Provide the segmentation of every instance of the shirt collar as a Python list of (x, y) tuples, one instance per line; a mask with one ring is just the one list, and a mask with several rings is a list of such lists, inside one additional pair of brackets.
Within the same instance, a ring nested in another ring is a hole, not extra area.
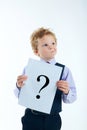
[(45, 59), (40, 59), (40, 61), (45, 62), (49, 62), (51, 64), (56, 64), (56, 62), (55, 58), (52, 59), (48, 61), (43, 60)]

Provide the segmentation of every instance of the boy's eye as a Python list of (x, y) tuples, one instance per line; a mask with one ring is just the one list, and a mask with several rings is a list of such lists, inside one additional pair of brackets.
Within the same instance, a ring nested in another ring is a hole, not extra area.
[(41, 46), (48, 46), (48, 44), (44, 44)]
[(57, 43), (53, 42), (52, 45), (55, 45)]
[(50, 44), (48, 44), (46, 43), (42, 45), (43, 47), (46, 46), (44, 47), (51, 45), (55, 45), (57, 43), (53, 42)]

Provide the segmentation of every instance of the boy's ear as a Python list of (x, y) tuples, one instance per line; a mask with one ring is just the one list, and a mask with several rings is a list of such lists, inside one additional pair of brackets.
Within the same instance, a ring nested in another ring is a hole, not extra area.
[(38, 50), (34, 50), (34, 54), (38, 56), (40, 56), (38, 52)]
[(34, 50), (34, 54), (37, 55), (38, 55), (38, 50)]

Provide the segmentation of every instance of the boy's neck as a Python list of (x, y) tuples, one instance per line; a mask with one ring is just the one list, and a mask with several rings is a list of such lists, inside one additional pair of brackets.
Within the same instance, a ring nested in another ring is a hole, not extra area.
[(55, 58), (48, 60), (47, 60), (40, 58), (40, 60), (44, 62), (48, 62), (52, 64), (55, 64), (56, 62)]

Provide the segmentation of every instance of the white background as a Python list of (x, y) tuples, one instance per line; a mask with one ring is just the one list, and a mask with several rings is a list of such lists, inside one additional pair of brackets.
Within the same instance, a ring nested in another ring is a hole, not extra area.
[(71, 70), (76, 84), (77, 90), (78, 98), (76, 102), (72, 104), (63, 104), (63, 110), (61, 114), (62, 119), (63, 123), (62, 126), (62, 130), (86, 130), (87, 128), (86, 123), (87, 125), (87, 106), (86, 102), (87, 94), (86, 96), (87, 90), (87, 73), (86, 54), (87, 48), (86, 41), (87, 43), (86, 37), (87, 31), (87, 1), (85, 0), (0, 0), (0, 130), (21, 130), (21, 117), (24, 113), (24, 108), (18, 105), (18, 100), (15, 96), (13, 92), (15, 85), (16, 80), (18, 75), (22, 73), (23, 68), (27, 63), (29, 57), (37, 58), (33, 53), (29, 43), (29, 39), (30, 35), (33, 31), (39, 27), (44, 27), (51, 28), (56, 35), (58, 39), (58, 53), (56, 56), (56, 60), (68, 66)]

